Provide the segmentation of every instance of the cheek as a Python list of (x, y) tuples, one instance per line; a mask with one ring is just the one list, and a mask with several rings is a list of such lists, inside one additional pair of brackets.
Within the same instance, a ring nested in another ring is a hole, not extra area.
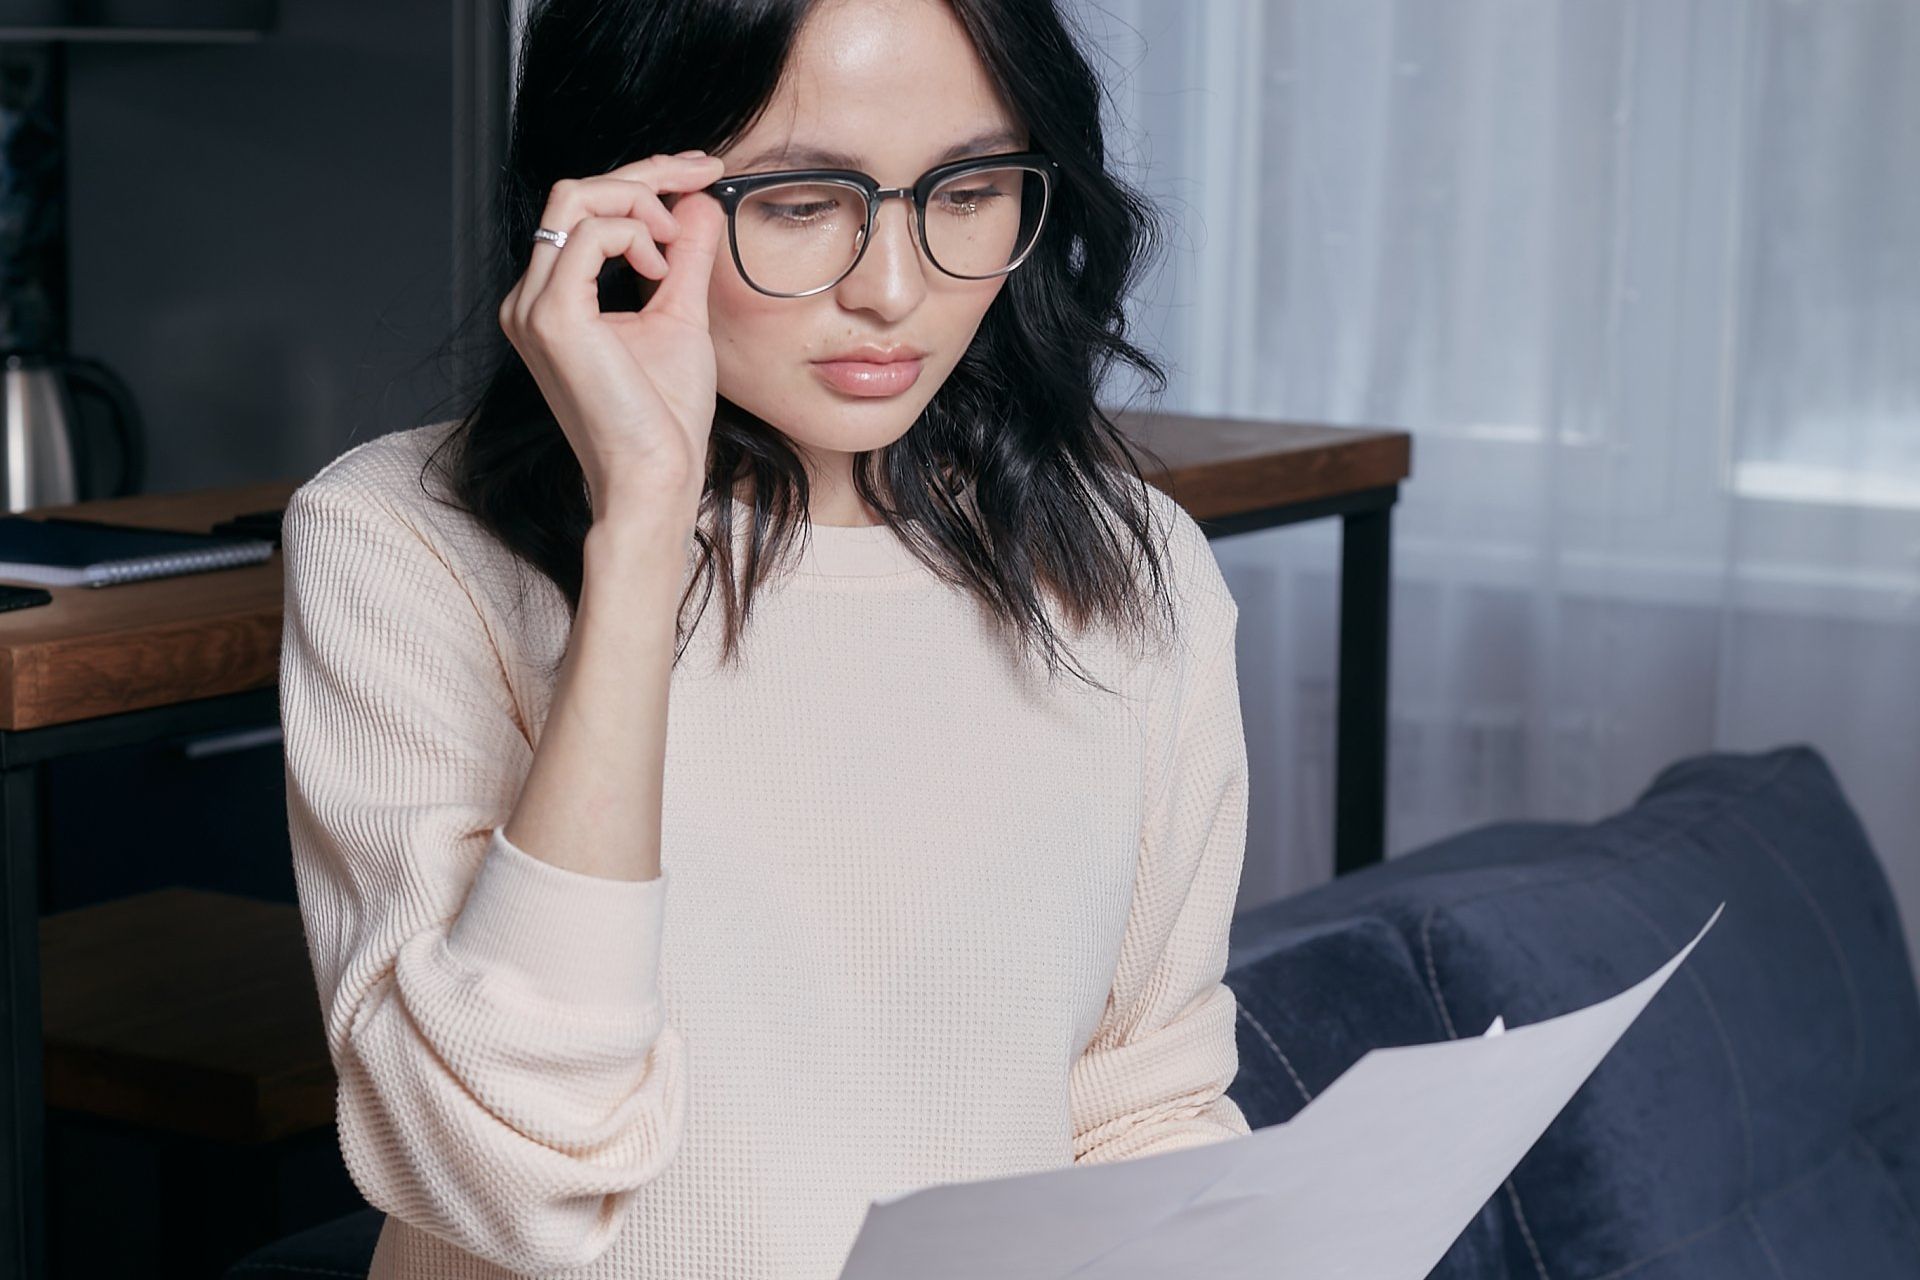
[(988, 311), (1004, 286), (1004, 277), (996, 281), (951, 297), (941, 310), (938, 322), (927, 335), (945, 354), (948, 367), (956, 364), (977, 333)]
[(817, 389), (806, 363), (814, 354), (813, 335), (836, 332), (830, 294), (810, 299), (775, 299), (749, 288), (730, 267), (724, 280), (717, 275), (709, 297), (709, 331), (714, 344), (718, 390), (733, 402), (768, 417), (787, 412), (796, 395), (803, 397)]
[(709, 329), (715, 344), (717, 358), (724, 369), (730, 360), (743, 372), (767, 372), (762, 366), (777, 364), (797, 348), (802, 327), (795, 324), (797, 302), (766, 297), (745, 284), (731, 265), (717, 265), (709, 296)]

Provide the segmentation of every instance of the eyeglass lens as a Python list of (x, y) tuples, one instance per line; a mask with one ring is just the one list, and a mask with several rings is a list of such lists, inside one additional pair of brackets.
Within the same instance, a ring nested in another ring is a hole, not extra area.
[[(743, 273), (758, 287), (774, 293), (802, 293), (829, 285), (842, 275), (856, 258), (867, 219), (865, 192), (850, 184), (817, 181), (764, 187), (743, 199), (735, 212), (734, 231)], [(1044, 175), (1036, 168), (1016, 166), (968, 171), (954, 176), (929, 193), (925, 218), (925, 249), (938, 268), (956, 276), (980, 278), (1005, 271), (1029, 250), (1037, 236), (1045, 202)]]

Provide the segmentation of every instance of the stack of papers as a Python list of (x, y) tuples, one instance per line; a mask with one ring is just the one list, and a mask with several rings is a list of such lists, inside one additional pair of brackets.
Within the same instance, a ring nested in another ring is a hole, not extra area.
[(1626, 990), (1579, 1010), (1521, 1027), (1507, 1027), (1500, 1017), (1479, 1037), (1371, 1050), (1290, 1120), (1232, 1139), (1109, 1164), (1064, 1167), (1021, 1176), (934, 1185), (870, 1203), (840, 1280), (1161, 1280), (1170, 1275), (1203, 1275), (1215, 1280), (1308, 1276), (1321, 1280), (1423, 1280), (1723, 911), (1723, 901), (1691, 941), (1649, 976)]

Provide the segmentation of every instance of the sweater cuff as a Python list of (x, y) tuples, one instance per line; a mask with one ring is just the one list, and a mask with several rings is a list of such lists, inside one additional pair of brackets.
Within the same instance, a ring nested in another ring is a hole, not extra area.
[(505, 971), (536, 996), (562, 1004), (642, 1006), (656, 1001), (667, 873), (637, 881), (598, 876), (559, 867), (527, 853), (505, 838), (503, 824), (492, 827), (488, 847), (462, 910), (449, 929), (446, 948), (458, 961), (479, 972)]

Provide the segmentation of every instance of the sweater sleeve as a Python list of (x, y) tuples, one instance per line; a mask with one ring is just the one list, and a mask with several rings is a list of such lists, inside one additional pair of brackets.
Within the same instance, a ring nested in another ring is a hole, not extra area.
[(378, 498), (307, 484), (292, 496), (283, 518), (285, 601), (279, 683), (290, 829), (297, 889), (338, 1091), (336, 1120), (342, 1153), (355, 1185), (373, 1206), (511, 1271), (534, 1272), (587, 1264), (610, 1247), (638, 1190), (661, 1173), (678, 1151), (686, 1109), (685, 1043), (664, 1017), (658, 978), (666, 876), (631, 882), (563, 869), (510, 844), (502, 833), (533, 757), (483, 618), (460, 580), (420, 532)]
[(1248, 1134), (1245, 1117), (1224, 1091), (1237, 1073), (1236, 1000), (1223, 978), (1245, 844), (1248, 774), (1233, 643), (1238, 611), (1228, 599), (1227, 625), (1205, 638), (1179, 686), (1171, 731), (1149, 735), (1149, 791), (1133, 899), (1111, 992), (1101, 1022), (1069, 1076), (1075, 1163), (1110, 1162)]

